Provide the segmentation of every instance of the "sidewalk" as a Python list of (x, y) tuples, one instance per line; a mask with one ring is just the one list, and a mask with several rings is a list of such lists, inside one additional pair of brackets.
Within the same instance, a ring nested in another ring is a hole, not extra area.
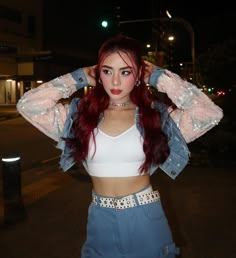
[[(58, 165), (55, 163), (23, 172), (23, 197), (27, 213), (27, 219), (18, 224), (6, 227), (2, 224), (0, 231), (0, 256), (6, 258), (17, 258), (21, 257), (28, 258), (80, 258), (80, 250), (85, 238), (87, 211), (87, 207), (90, 201), (91, 183), (87, 176), (79, 176), (74, 173), (70, 174), (59, 171)], [(175, 181), (169, 178), (165, 173), (160, 171), (151, 177), (154, 188), (158, 188), (162, 198), (162, 203), (168, 217), (176, 244), (182, 247), (182, 258), (236, 258), (235, 240), (236, 236), (236, 211), (235, 207), (236, 199), (236, 177), (235, 168), (205, 168), (188, 166)]]
[(17, 112), (16, 108), (16, 104), (10, 104), (12, 105), (6, 104), (0, 104), (0, 122), (9, 119), (15, 118), (20, 116), (21, 115)]

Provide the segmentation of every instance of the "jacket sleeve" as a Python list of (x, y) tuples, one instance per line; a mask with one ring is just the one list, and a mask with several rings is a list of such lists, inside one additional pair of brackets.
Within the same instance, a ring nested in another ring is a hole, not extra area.
[(180, 76), (165, 69), (161, 69), (158, 67), (156, 67), (150, 77), (149, 83), (153, 86), (157, 87), (158, 91), (166, 94), (178, 108), (170, 111), (169, 109), (170, 115), (175, 122), (179, 128), (186, 142), (188, 143), (194, 140), (202, 135), (219, 123), (223, 116), (223, 112), (221, 108), (214, 103), (206, 94), (202, 92), (194, 85), (187, 81), (182, 79)]
[(16, 107), (19, 113), (29, 122), (41, 131), (46, 135), (56, 141), (58, 141), (61, 135), (68, 112), (69, 106), (70, 105), (57, 102), (61, 99), (65, 99), (72, 95), (75, 91), (86, 86), (87, 85), (87, 81), (86, 77), (83, 72), (82, 68), (80, 68), (71, 73), (66, 74), (56, 78), (48, 82), (42, 84), (38, 87), (30, 90), (25, 93), (18, 102)]

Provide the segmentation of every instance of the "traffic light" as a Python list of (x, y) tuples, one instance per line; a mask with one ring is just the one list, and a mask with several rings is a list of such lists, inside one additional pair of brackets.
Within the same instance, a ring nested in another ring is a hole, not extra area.
[(103, 28), (107, 28), (109, 25), (108, 21), (107, 20), (103, 20), (101, 23), (101, 25)]

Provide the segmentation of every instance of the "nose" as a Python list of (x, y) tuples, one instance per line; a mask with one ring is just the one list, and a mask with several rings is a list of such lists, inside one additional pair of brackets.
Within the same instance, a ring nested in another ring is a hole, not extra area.
[(118, 74), (114, 74), (112, 80), (113, 85), (115, 86), (119, 86), (120, 84), (120, 78)]

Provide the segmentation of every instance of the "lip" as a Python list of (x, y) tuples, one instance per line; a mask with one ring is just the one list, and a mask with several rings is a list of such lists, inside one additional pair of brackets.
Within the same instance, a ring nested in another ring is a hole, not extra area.
[(119, 95), (122, 91), (123, 90), (117, 89), (111, 89), (111, 93), (114, 95)]

